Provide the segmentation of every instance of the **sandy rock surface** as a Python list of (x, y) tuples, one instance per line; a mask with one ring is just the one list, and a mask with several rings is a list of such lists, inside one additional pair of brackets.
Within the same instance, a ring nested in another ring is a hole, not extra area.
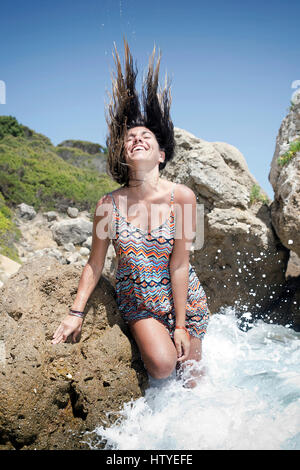
[(86, 307), (87, 315), (84, 322), (80, 340), (76, 344), (71, 342), (53, 345), (51, 341), (53, 333), (67, 313), (76, 292), (81, 272), (81, 268), (71, 265), (62, 265), (52, 257), (33, 258), (22, 266), (17, 273), (10, 277), (0, 291), (0, 433), (2, 448), (31, 449), (74, 449), (89, 448), (83, 441), (85, 431), (91, 431), (98, 425), (108, 425), (116, 419), (115, 414), (108, 418), (106, 412), (119, 410), (123, 403), (142, 396), (148, 379), (137, 349), (117, 311), (113, 286), (102, 276)]

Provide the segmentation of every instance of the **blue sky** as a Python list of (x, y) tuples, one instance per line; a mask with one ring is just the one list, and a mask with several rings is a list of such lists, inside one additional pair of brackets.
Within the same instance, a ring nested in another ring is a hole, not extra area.
[(105, 92), (111, 89), (110, 74), (113, 67), (112, 52), (114, 41), (123, 55), (123, 35), (127, 37), (132, 52), (137, 61), (140, 81), (155, 43), (162, 50), (161, 79), (167, 72), (172, 80), (172, 117), (175, 126), (182, 128), (207, 141), (223, 141), (235, 146), (243, 153), (251, 172), (272, 199), (273, 193), (268, 177), (277, 135), (282, 119), (286, 116), (293, 90), (291, 86), (293, 81), (300, 80), (300, 49), (299, 32), (300, 2), (295, 0), (277, 1), (195, 1), (153, 0), (149, 2), (138, 0), (17, 0), (0, 5), (0, 79), (6, 83), (6, 104), (0, 104), (0, 115), (14, 115), (20, 122), (49, 137), (55, 145), (66, 139), (81, 139), (105, 144), (106, 128), (104, 109)]

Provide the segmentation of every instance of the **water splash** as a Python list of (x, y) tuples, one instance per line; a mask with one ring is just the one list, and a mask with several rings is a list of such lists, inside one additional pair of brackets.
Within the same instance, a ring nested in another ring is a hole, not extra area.
[[(182, 382), (175, 379), (175, 374), (164, 380), (151, 380), (145, 396), (125, 404), (119, 415), (119, 419), (110, 427), (100, 426), (94, 430), (98, 438), (88, 445), (95, 450), (105, 443), (105, 449), (130, 450), (134, 449), (179, 450), (211, 449), (236, 450), (240, 449), (261, 450), (300, 449), (300, 334), (283, 326), (267, 324), (261, 321), (254, 322), (246, 328), (239, 328), (239, 322), (231, 309), (227, 309), (224, 314), (215, 314), (211, 319), (207, 333), (203, 342), (203, 359), (200, 367), (205, 369), (205, 374), (195, 388), (184, 388)], [(185, 374), (182, 381), (189, 379)]]

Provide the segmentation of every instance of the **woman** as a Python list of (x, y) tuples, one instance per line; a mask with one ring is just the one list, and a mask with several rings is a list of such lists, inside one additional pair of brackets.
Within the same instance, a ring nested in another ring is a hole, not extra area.
[[(120, 184), (120, 188), (102, 197), (97, 203), (94, 218), (91, 254), (80, 279), (77, 295), (68, 315), (54, 333), (52, 344), (64, 342), (70, 334), (76, 339), (81, 330), (85, 306), (101, 275), (111, 237), (117, 256), (116, 292), (119, 311), (127, 324), (137, 344), (147, 371), (152, 377), (160, 379), (167, 377), (178, 367), (189, 360), (200, 361), (202, 352), (202, 339), (206, 331), (209, 314), (205, 293), (189, 261), (189, 255), (196, 224), (196, 197), (192, 190), (181, 184), (175, 184), (160, 177), (160, 171), (173, 156), (175, 144), (173, 125), (170, 117), (171, 89), (166, 81), (164, 89), (158, 92), (158, 78), (160, 63), (160, 55), (154, 69), (155, 47), (149, 63), (148, 73), (142, 91), (143, 112), (135, 88), (137, 72), (133, 66), (132, 57), (125, 40), (125, 72), (123, 76), (119, 55), (115, 47), (115, 59), (117, 74), (113, 78), (113, 92), (109, 106), (107, 120), (109, 131), (107, 142), (108, 152), (108, 169), (111, 176)], [(106, 213), (110, 214), (108, 231), (100, 230), (104, 223)], [(190, 380), (187, 386), (194, 386), (197, 382)], [(186, 217), (186, 209), (193, 209), (187, 213), (193, 216)]]

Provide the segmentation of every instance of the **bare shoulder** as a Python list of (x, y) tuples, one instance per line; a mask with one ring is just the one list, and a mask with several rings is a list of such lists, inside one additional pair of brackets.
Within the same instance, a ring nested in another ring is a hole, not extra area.
[(110, 205), (112, 204), (112, 199), (108, 192), (107, 194), (104, 194), (98, 201), (96, 205), (96, 209), (102, 206), (107, 204)]
[(111, 193), (113, 196), (122, 195), (128, 192), (128, 189), (125, 187), (120, 187), (112, 191), (111, 192)]
[(176, 202), (190, 203), (196, 200), (196, 198), (195, 194), (192, 189), (185, 185), (180, 183), (175, 183), (171, 181), (164, 179), (165, 185), (165, 190), (170, 193), (170, 190), (174, 189), (174, 198)]
[(116, 196), (116, 192), (119, 191), (118, 189), (116, 190), (105, 194), (97, 201), (95, 209), (95, 216), (97, 216), (101, 217), (108, 213), (110, 214), (112, 213), (113, 205), (113, 201), (111, 195), (115, 198)]
[(175, 187), (174, 194), (175, 203), (176, 202), (183, 204), (188, 204), (195, 203), (196, 201), (196, 196), (193, 190), (191, 189), (187, 186), (183, 184), (177, 183)]
[(112, 201), (112, 196), (116, 202), (117, 201), (118, 201), (120, 196), (128, 196), (128, 192), (127, 188), (121, 187), (114, 190), (107, 194), (111, 194), (113, 196), (106, 195), (110, 201), (111, 203)]

